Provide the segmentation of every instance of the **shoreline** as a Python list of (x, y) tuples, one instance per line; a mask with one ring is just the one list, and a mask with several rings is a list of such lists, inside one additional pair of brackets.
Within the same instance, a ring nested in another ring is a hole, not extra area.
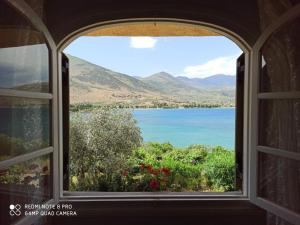
[(180, 107), (166, 108), (160, 107), (162, 108), (127, 108), (125, 109), (141, 110), (149, 110), (162, 109), (164, 110), (173, 109), (171, 110), (176, 109), (184, 110), (189, 109), (233, 109), (237, 108), (235, 107), (230, 106), (230, 107), (223, 106), (221, 107)]
[(163, 107), (143, 107), (135, 106), (129, 107), (131, 106), (110, 105), (100, 105), (88, 103), (84, 103), (82, 104), (70, 104), (69, 111), (71, 112), (86, 111), (90, 111), (101, 108), (105, 108), (124, 109), (143, 110), (152, 110), (157, 109), (155, 110), (162, 109), (173, 109), (171, 110), (178, 109), (225, 109), (233, 109), (237, 107), (233, 106), (209, 105), (187, 106), (188, 107), (181, 106), (175, 107), (177, 106)]

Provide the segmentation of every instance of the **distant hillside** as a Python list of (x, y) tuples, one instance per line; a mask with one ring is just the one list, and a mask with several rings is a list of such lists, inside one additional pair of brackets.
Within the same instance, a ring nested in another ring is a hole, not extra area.
[(227, 88), (200, 88), (186, 81), (181, 78), (177, 78), (165, 72), (157, 73), (145, 78), (131, 76), (113, 71), (86, 61), (74, 56), (68, 55), (70, 65), (70, 83), (71, 87), (70, 91), (71, 103), (93, 103), (116, 104), (124, 104), (142, 107), (151, 107), (155, 105), (181, 106), (187, 104), (192, 104), (196, 103), (203, 104), (234, 105), (234, 95), (232, 91)]
[(199, 92), (200, 90), (195, 88), (191, 88), (191, 86), (186, 84), (186, 83), (165, 72), (161, 72), (154, 74), (145, 78), (141, 78), (141, 80), (150, 85), (154, 87), (156, 87), (160, 90), (165, 93), (170, 94), (174, 93), (174, 91), (178, 93), (179, 92), (189, 92), (195, 90), (193, 91)]
[(176, 78), (178, 79), (189, 85), (200, 88), (205, 88), (224, 89), (235, 89), (236, 82), (236, 78), (235, 76), (219, 74), (220, 75), (214, 75), (209, 77), (203, 78), (193, 78), (182, 77), (180, 76)]

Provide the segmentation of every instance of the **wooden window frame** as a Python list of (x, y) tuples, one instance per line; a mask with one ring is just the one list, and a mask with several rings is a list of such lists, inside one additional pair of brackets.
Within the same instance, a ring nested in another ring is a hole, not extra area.
[(300, 91), (274, 92), (259, 92), (259, 81), (261, 66), (261, 54), (260, 50), (272, 34), (292, 20), (300, 17), (300, 3), (286, 12), (266, 28), (253, 47), (251, 55), (251, 72), (250, 91), (251, 89), (250, 98), (250, 106), (251, 110), (250, 119), (251, 122), (250, 127), (251, 132), (250, 137), (250, 201), (260, 207), (280, 217), (293, 224), (299, 224), (300, 218), (300, 214), (299, 214), (270, 201), (257, 196), (257, 176), (258, 154), (260, 152), (266, 153), (272, 155), (300, 161), (300, 153), (291, 152), (281, 149), (264, 146), (260, 146), (258, 143), (258, 111), (259, 101), (265, 99), (275, 100), (284, 99), (300, 99)]

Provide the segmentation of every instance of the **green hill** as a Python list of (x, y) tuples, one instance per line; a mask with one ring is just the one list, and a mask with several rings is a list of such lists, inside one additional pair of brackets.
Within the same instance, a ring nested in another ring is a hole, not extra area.
[(228, 106), (234, 104), (234, 96), (232, 96), (232, 90), (210, 89), (199, 88), (188, 84), (188, 83), (165, 72), (157, 73), (145, 78), (135, 77), (113, 71), (86, 61), (74, 56), (68, 55), (70, 65), (70, 91), (71, 103), (92, 103), (115, 104), (123, 104), (142, 107), (150, 107), (164, 105), (174, 107), (196, 104), (214, 104)]

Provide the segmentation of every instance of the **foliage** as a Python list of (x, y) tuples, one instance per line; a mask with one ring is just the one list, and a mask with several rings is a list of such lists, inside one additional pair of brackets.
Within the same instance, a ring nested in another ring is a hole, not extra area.
[(93, 177), (87, 174), (85, 181), (81, 184), (76, 183), (78, 190), (118, 191), (209, 191), (229, 191), (234, 190), (234, 156), (233, 152), (224, 149), (220, 147), (212, 148), (201, 145), (193, 145), (183, 149), (177, 149), (168, 143), (161, 144), (157, 143), (147, 143), (133, 151), (131, 157), (126, 160), (127, 167), (118, 172), (111, 173), (111, 178), (108, 180), (105, 174), (101, 174), (97, 177)]
[(71, 116), (70, 131), (70, 170), (71, 176), (77, 176), (71, 179), (76, 181), (71, 183), (71, 188), (78, 190), (96, 190), (100, 187), (104, 186), (104, 188), (111, 191), (115, 191), (117, 188), (110, 187), (103, 185), (103, 180), (109, 184), (115, 183), (119, 178), (120, 171), (122, 171), (127, 165), (127, 160), (132, 154), (133, 149), (139, 147), (142, 141), (140, 130), (136, 125), (136, 122), (129, 110), (122, 110), (107, 108), (99, 109), (90, 114), (76, 113)]
[(0, 145), (1, 151), (0, 156), (0, 160), (4, 160), (10, 158), (10, 157), (19, 155), (30, 152), (34, 149), (40, 149), (49, 146), (49, 142), (47, 139), (37, 138), (27, 138), (27, 139), (8, 136), (7, 134), (1, 133), (0, 134)]
[(89, 112), (100, 109), (105, 108), (120, 108), (118, 109), (126, 108), (130, 109), (131, 108), (162, 108), (166, 109), (171, 108), (211, 108), (226, 107), (230, 107), (234, 106), (232, 104), (228, 104), (226, 105), (225, 103), (221, 104), (204, 103), (190, 102), (160, 102), (156, 100), (153, 100), (147, 104), (141, 103), (119, 102), (109, 103), (104, 103), (98, 102), (94, 103), (86, 102), (76, 103), (70, 104), (70, 111), (73, 112), (78, 112), (82, 111)]
[(234, 178), (235, 174), (234, 165), (234, 152), (227, 150), (220, 146), (212, 147), (198, 144), (190, 146), (186, 148), (176, 148), (169, 143), (160, 143), (156, 142), (142, 143), (141, 133), (134, 119), (130, 110), (122, 110), (114, 108), (102, 108), (90, 113), (75, 113), (71, 115), (70, 138), (70, 171), (71, 179), (70, 186), (71, 190), (86, 191), (134, 191), (138, 192), (145, 191), (230, 191), (234, 190)]
[(231, 152), (225, 150), (221, 147), (217, 146), (219, 147), (214, 148), (211, 154), (209, 154), (208, 158), (203, 165), (204, 167), (206, 177), (207, 175), (208, 183), (213, 189), (221, 191), (233, 191), (234, 189), (235, 162), (234, 156), (235, 155)]
[[(170, 143), (162, 143), (150, 142), (135, 150), (130, 162), (133, 168), (135, 168), (139, 165), (150, 169), (150, 177), (146, 174), (138, 170), (135, 174), (128, 172), (127, 177), (131, 179), (132, 176), (140, 178), (135, 181), (135, 182), (140, 184), (136, 187), (143, 187), (139, 189), (135, 189), (135, 191), (154, 190), (149, 187), (151, 179), (157, 181), (158, 185), (158, 190), (177, 191), (230, 191), (234, 189), (234, 153), (218, 146), (213, 148), (208, 146), (200, 145), (192, 145), (183, 149), (174, 148)], [(153, 171), (159, 174), (162, 168), (166, 168), (169, 172), (167, 179), (164, 178), (164, 184), (162, 187), (160, 177), (155, 177)]]
[(0, 170), (0, 183), (2, 184), (6, 184), (11, 185), (9, 184), (18, 185), (26, 185), (27, 187), (31, 186), (37, 188), (42, 187), (49, 186), (49, 182), (50, 170), (49, 160), (46, 155), (41, 157), (18, 164), (9, 167), (9, 168), (2, 170)]

